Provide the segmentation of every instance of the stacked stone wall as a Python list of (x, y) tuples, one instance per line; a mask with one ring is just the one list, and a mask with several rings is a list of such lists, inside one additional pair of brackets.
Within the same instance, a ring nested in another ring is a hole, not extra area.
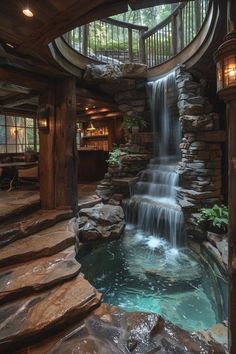
[(222, 192), (222, 143), (226, 140), (225, 132), (220, 130), (219, 115), (213, 111), (213, 107), (204, 93), (204, 83), (195, 81), (191, 74), (186, 72), (184, 67), (179, 67), (176, 72), (176, 76), (178, 91), (178, 106), (183, 136), (180, 146), (182, 158), (179, 164), (180, 186), (178, 193), (178, 200), (183, 209), (185, 217), (185, 221), (188, 234), (196, 234), (196, 222), (195, 213), (198, 213), (199, 208), (211, 206), (216, 203), (220, 203), (223, 201)]

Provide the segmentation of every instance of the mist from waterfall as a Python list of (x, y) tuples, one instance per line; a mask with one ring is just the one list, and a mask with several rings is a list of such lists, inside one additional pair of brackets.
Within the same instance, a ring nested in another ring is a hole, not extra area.
[(130, 200), (125, 203), (126, 220), (141, 230), (152, 235), (167, 239), (171, 244), (173, 248), (184, 244), (183, 219), (182, 211), (176, 200), (176, 196), (179, 182), (177, 170), (177, 165), (179, 158), (180, 151), (179, 147), (180, 141), (180, 129), (178, 111), (176, 106), (177, 98), (177, 94), (175, 78), (175, 72), (171, 72), (170, 74), (163, 78), (148, 83), (148, 92), (150, 100), (152, 122), (154, 137), (154, 157), (150, 162), (146, 169), (140, 173), (139, 180), (133, 188)]

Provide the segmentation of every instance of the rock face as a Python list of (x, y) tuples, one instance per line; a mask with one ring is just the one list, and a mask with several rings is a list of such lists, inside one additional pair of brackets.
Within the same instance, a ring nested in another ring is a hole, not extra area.
[(124, 228), (124, 214), (123, 209), (119, 206), (111, 205), (97, 204), (95, 207), (82, 209), (79, 211), (79, 215), (75, 223), (75, 229), (78, 239), (82, 242), (87, 243), (95, 241), (100, 240), (114, 239), (119, 238)]
[(120, 354), (124, 353), (145, 354), (195, 354), (199, 353), (216, 354), (221, 354), (225, 353), (224, 346), (201, 339), (196, 334), (192, 334), (180, 329), (156, 314), (146, 313), (126, 313), (114, 307), (110, 308), (107, 304), (103, 304), (84, 320), (75, 326), (66, 334), (61, 333), (52, 341), (29, 347), (22, 354), (37, 354), (46, 353), (50, 354), (63, 353), (75, 353)]
[(64, 284), (52, 289), (28, 298), (24, 298), (0, 307), (1, 324), (0, 327), (0, 348), (9, 347), (12, 342), (27, 340), (36, 335), (59, 324), (65, 323), (85, 314), (88, 309), (99, 304), (99, 297), (95, 289), (84, 279), (82, 275), (78, 275), (75, 279), (64, 283)]

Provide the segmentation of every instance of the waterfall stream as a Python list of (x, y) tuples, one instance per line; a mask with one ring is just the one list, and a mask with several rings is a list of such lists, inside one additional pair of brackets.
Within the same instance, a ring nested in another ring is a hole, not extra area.
[(127, 222), (135, 225), (140, 229), (153, 235), (162, 237), (168, 239), (173, 248), (184, 244), (183, 219), (183, 215), (181, 209), (176, 200), (176, 194), (178, 186), (178, 180), (177, 165), (179, 158), (180, 128), (179, 123), (178, 112), (173, 111), (173, 102), (177, 102), (176, 95), (175, 72), (171, 72), (170, 74), (163, 78), (148, 83), (148, 91), (150, 100), (153, 131), (155, 133), (154, 150), (155, 158), (151, 160), (146, 170), (140, 173), (139, 180), (132, 189), (132, 197), (124, 204)]

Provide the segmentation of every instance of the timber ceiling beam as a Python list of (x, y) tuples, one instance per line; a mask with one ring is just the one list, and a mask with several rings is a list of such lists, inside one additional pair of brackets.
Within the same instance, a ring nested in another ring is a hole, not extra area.
[(20, 70), (13, 68), (7, 67), (3, 67), (1, 68), (0, 69), (0, 82), (6, 83), (23, 86), (23, 87), (37, 91), (42, 91), (46, 89), (49, 83), (48, 79), (35, 73), (31, 73), (26, 71)]
[(35, 106), (39, 105), (38, 104), (38, 96), (34, 94), (30, 94), (26, 95), (22, 94), (15, 95), (0, 101), (0, 104), (5, 107), (9, 108), (14, 107), (25, 104), (32, 104)]
[(7, 108), (0, 105), (0, 112), (3, 113), (11, 115), (16, 115), (21, 116), (32, 117), (36, 118), (36, 113), (37, 113), (35, 109), (31, 109), (17, 108)]
[(93, 120), (103, 120), (111, 118), (120, 117), (122, 116), (121, 112), (115, 111), (116, 112), (112, 112), (106, 113), (107, 112), (102, 113), (98, 113), (92, 116), (89, 116), (85, 114), (81, 114), (77, 115), (77, 119), (80, 121), (89, 121), (90, 119)]
[[(6, 92), (13, 93), (19, 93), (28, 94), (32, 91), (30, 89), (22, 86), (9, 83), (4, 82), (0, 82), (0, 90), (2, 90)], [(1, 81), (1, 77), (0, 79)]]

